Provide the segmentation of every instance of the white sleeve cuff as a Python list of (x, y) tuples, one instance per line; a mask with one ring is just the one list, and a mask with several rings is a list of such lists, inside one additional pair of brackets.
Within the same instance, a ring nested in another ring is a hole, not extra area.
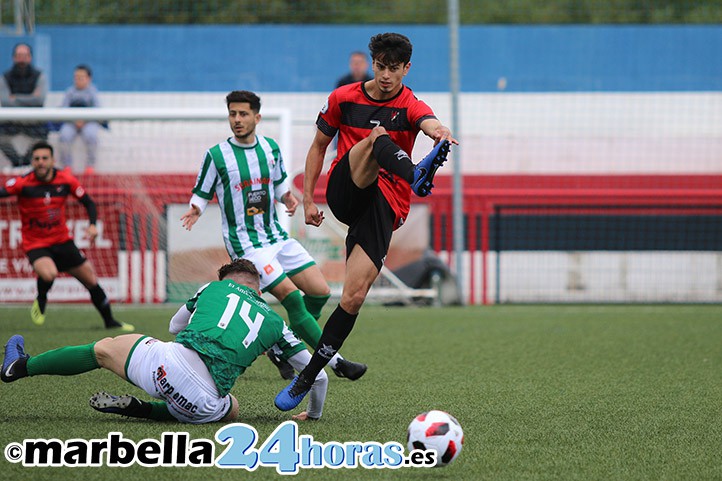
[(284, 203), (282, 199), (285, 194), (290, 191), (290, 183), (288, 178), (280, 184), (274, 187), (275, 200), (280, 203)]
[(189, 202), (189, 206), (191, 207), (196, 206), (200, 209), (200, 213), (203, 214), (208, 204), (207, 200), (201, 197), (196, 194), (193, 194)]
[(177, 334), (186, 327), (189, 323), (192, 314), (187, 308), (185, 304), (183, 304), (176, 313), (171, 319), (169, 326), (169, 332), (174, 335)]

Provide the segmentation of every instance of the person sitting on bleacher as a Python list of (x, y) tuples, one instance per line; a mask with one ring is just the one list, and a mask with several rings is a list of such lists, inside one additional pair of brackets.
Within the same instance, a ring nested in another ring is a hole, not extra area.
[[(17, 43), (13, 50), (13, 66), (0, 77), (0, 104), (4, 107), (42, 107), (47, 94), (47, 79), (44, 73), (32, 66), (32, 50), (29, 44)], [(39, 141), (47, 140), (48, 129), (46, 122), (35, 123), (21, 122), (5, 122), (0, 125), (0, 149), (14, 167), (29, 166), (31, 158), (31, 148), (17, 150), (15, 145), (16, 139), (19, 135), (24, 135), (30, 138), (30, 146)]]
[[(72, 151), (72, 145), (78, 135), (82, 138), (86, 146), (87, 158), (85, 166), (85, 173), (89, 174), (94, 172), (97, 153), (98, 135), (101, 126), (100, 122), (76, 120), (71, 122), (64, 122), (60, 128), (60, 159), (62, 164), (77, 172), (77, 165), (73, 166)], [(84, 108), (100, 106), (97, 89), (92, 82), (92, 70), (86, 65), (81, 64), (76, 67), (74, 73), (74, 84), (67, 89), (61, 107), (79, 107)]]

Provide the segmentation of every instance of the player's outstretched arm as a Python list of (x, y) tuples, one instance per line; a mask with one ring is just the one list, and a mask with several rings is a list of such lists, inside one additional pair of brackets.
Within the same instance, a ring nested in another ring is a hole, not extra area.
[(316, 226), (316, 227), (320, 226), (324, 219), (324, 215), (323, 211), (319, 210), (315, 203), (312, 202), (308, 204), (304, 203), (304, 207), (305, 221), (306, 224)]
[(186, 230), (190, 231), (201, 215), (201, 211), (199, 207), (194, 205), (187, 211), (182, 215), (180, 219), (182, 223), (182, 225)]
[(89, 225), (86, 230), (86, 235), (91, 242), (91, 243), (94, 242), (98, 235), (97, 225), (93, 224), (89, 224)]
[(293, 195), (290, 190), (283, 195), (282, 200), (286, 207), (286, 211), (290, 217), (294, 215), (299, 203), (298, 199)]
[(303, 196), (303, 204), (305, 216), (305, 223), (309, 225), (320, 226), (324, 219), (323, 212), (319, 210), (314, 201), (314, 194), (316, 185), (321, 172), (326, 151), (328, 146), (333, 138), (323, 134), (320, 130), (316, 130), (315, 136), (307, 154), (305, 168)]
[(89, 225), (86, 230), (86, 234), (91, 243), (97, 238), (98, 233), (96, 225), (97, 221), (97, 206), (87, 192), (84, 196), (79, 199), (79, 202), (85, 207), (89, 220)]
[(452, 135), (450, 129), (442, 124), (438, 119), (426, 119), (421, 123), (420, 128), (426, 135), (434, 140), (434, 145), (435, 145), (444, 140), (448, 140), (453, 144), (458, 145), (459, 143)]

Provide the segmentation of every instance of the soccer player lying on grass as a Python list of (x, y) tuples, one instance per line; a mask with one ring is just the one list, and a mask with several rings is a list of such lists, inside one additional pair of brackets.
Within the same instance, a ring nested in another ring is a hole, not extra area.
[[(236, 420), (239, 414), (238, 400), (229, 393), (236, 380), (255, 359), (269, 349), (289, 361), (299, 372), (312, 358), (304, 344), (295, 337), (282, 320), (260, 296), (258, 271), (249, 260), (237, 259), (219, 268), (217, 281), (211, 282), (201, 288), (171, 319), (170, 332), (177, 335), (175, 341), (166, 342), (139, 334), (129, 334), (101, 340), (87, 345), (62, 347), (32, 357), (25, 353), (23, 336), (13, 335), (7, 343), (0, 378), (5, 382), (12, 382), (24, 377), (44, 374), (55, 375), (76, 375), (102, 367), (109, 370), (140, 388), (162, 402), (144, 402), (131, 395), (115, 396), (101, 391), (90, 398), (90, 405), (98, 411), (155, 420), (173, 420), (191, 423), (202, 423)], [(297, 420), (316, 419), (321, 417), (327, 389), (328, 376), (322, 370), (314, 383), (307, 410), (293, 417)]]

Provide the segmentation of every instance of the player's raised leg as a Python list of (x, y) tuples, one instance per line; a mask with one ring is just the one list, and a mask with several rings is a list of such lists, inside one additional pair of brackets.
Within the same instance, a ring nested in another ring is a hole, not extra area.
[[(377, 163), (386, 170), (406, 180), (417, 195), (421, 197), (429, 195), (433, 186), (433, 181), (436, 171), (447, 159), (451, 144), (449, 140), (438, 142), (430, 152), (415, 166), (406, 152), (398, 146), (385, 131), (378, 134), (373, 142), (373, 155)], [(383, 129), (382, 127), (378, 127), (375, 129)]]
[(443, 140), (434, 146), (430, 153), (415, 166), (413, 180), (410, 184), (412, 189), (417, 196), (422, 197), (429, 195), (433, 186), (433, 180), (436, 172), (441, 165), (446, 161), (450, 148), (451, 143), (447, 140)]

